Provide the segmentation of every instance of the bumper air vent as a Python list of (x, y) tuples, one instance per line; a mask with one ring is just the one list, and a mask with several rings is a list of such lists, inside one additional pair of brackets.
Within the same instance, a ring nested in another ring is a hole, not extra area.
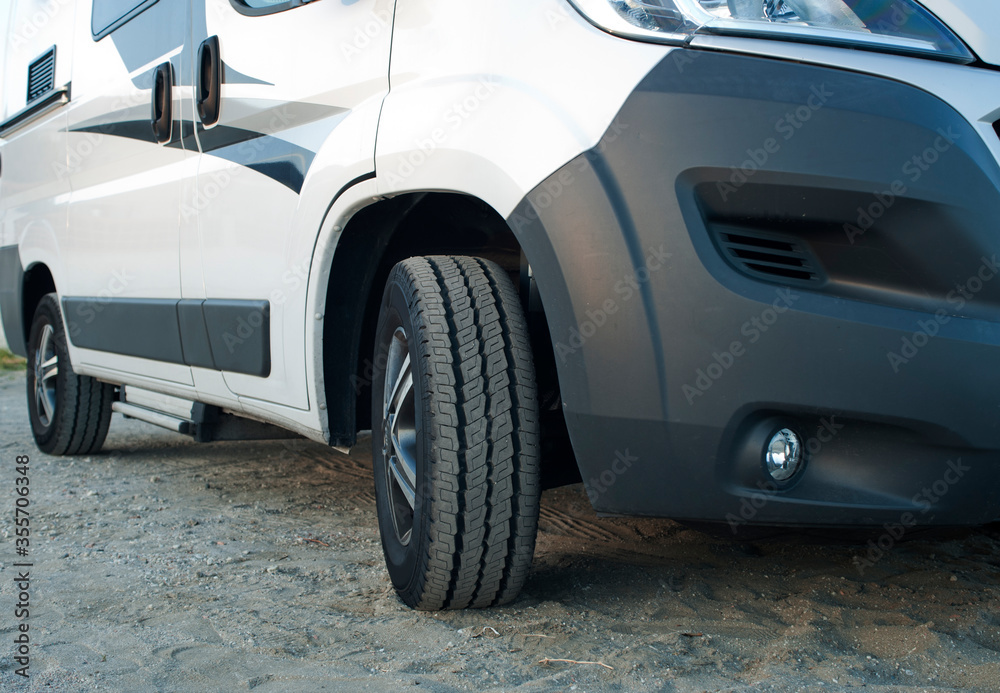
[(28, 71), (28, 83), (27, 100), (28, 104), (54, 89), (55, 67), (55, 45), (44, 54), (30, 64)]
[(761, 279), (773, 282), (803, 284), (821, 284), (825, 280), (819, 264), (807, 246), (798, 239), (780, 234), (749, 229), (728, 227), (715, 227), (716, 241), (725, 259), (737, 270), (756, 279)]

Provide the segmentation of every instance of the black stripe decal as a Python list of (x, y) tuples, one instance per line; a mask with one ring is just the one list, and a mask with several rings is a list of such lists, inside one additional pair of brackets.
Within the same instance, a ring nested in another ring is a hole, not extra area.
[(301, 190), (305, 176), (315, 156), (313, 152), (276, 137), (262, 136), (211, 151), (212, 155), (252, 169), (286, 186), (298, 194)]
[[(205, 131), (198, 123), (199, 135), (203, 153), (221, 158), (254, 170), (299, 193), (303, 184), (305, 176), (315, 156), (314, 152), (277, 137), (258, 132), (219, 125)], [(73, 128), (69, 132), (90, 132), (126, 138), (156, 144), (149, 120), (134, 121), (124, 121)], [(185, 133), (184, 141), (177, 137), (165, 146), (173, 148), (184, 147), (194, 152), (198, 147), (192, 133), (195, 125), (194, 121), (174, 121), (173, 133)]]
[(77, 347), (177, 364), (266, 377), (271, 372), (269, 301), (214, 299), (201, 300), (63, 297), (62, 304), (70, 340)]
[[(97, 125), (85, 126), (69, 129), (70, 132), (94, 133), (136, 140), (156, 144), (152, 129), (150, 119), (137, 121), (121, 121)], [(177, 120), (173, 122), (173, 132), (179, 132), (180, 124)]]
[(210, 153), (234, 145), (260, 138), (267, 137), (264, 133), (221, 125), (206, 130), (201, 123), (197, 123), (198, 141), (191, 137), (183, 144), (189, 149), (196, 150), (199, 142), (203, 153)]

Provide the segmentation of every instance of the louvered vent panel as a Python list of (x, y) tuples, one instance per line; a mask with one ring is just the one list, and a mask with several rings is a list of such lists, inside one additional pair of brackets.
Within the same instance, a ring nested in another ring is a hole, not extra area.
[(718, 229), (716, 234), (719, 245), (725, 258), (738, 270), (755, 278), (781, 282), (792, 281), (798, 283), (819, 283), (823, 281), (822, 273), (818, 263), (808, 248), (797, 239), (772, 233), (765, 233), (744, 229)]
[(55, 46), (29, 66), (27, 99), (29, 103), (48, 92), (54, 89), (55, 65)]

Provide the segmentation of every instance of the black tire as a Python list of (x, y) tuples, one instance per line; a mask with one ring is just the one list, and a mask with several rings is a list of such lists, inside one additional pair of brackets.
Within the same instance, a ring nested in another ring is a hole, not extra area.
[[(389, 574), (400, 598), (411, 607), (427, 610), (485, 607), (507, 603), (517, 596), (528, 575), (537, 531), (540, 492), (538, 410), (533, 363), (525, 318), (510, 278), (496, 264), (476, 258), (441, 256), (409, 258), (393, 267), (385, 289), (376, 334), (373, 391), (373, 462), (380, 533)], [(407, 391), (400, 373), (408, 360), (413, 386)], [(398, 402), (386, 403), (387, 388), (391, 395), (397, 383), (403, 384)], [(403, 488), (411, 480), (412, 505)]]
[(91, 454), (101, 449), (107, 434), (111, 417), (111, 407), (114, 397), (114, 387), (89, 377), (75, 374), (71, 368), (66, 345), (66, 337), (57, 296), (54, 292), (43, 297), (34, 314), (28, 346), (27, 394), (29, 415), (32, 431), (37, 445), (43, 452), (54, 455)]

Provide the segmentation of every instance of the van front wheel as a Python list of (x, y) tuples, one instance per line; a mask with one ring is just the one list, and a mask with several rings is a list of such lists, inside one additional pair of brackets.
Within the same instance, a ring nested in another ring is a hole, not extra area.
[(376, 335), (372, 405), (374, 475), (379, 526), (387, 567), (397, 593), (408, 606), (425, 610), (492, 606), (512, 601), (525, 582), (534, 550), (539, 504), (538, 413), (534, 371), (526, 322), (512, 281), (498, 265), (478, 258), (441, 256), (409, 258), (393, 267), (384, 292)]

